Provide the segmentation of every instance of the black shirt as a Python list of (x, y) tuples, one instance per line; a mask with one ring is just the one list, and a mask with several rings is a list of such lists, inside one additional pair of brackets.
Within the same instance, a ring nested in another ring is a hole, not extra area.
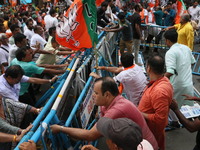
[(135, 26), (135, 24), (139, 24), (137, 25), (141, 26), (141, 17), (138, 13), (134, 13), (133, 15), (128, 18), (128, 20), (131, 22), (132, 26), (133, 31), (132, 29), (133, 33), (133, 39), (140, 39), (140, 36), (137, 32)]

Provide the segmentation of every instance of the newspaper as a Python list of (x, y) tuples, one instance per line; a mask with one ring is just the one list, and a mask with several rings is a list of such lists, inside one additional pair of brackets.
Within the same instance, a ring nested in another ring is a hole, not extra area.
[(195, 103), (194, 106), (185, 105), (181, 107), (180, 111), (181, 111), (183, 115), (187, 118), (192, 118), (200, 116), (200, 105), (197, 103)]

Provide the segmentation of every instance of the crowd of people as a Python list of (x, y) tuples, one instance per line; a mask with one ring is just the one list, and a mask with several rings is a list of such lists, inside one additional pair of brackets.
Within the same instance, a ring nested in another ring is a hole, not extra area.
[[(121, 1), (121, 7), (117, 2), (110, 0), (105, 0), (97, 9), (97, 27), (99, 31), (112, 32), (120, 32), (119, 46), (121, 57), (121, 67), (114, 67), (98, 66), (97, 70), (105, 70), (117, 74), (115, 77), (101, 77), (95, 73), (89, 74), (95, 78), (93, 97), (95, 104), (101, 108), (101, 117), (93, 127), (89, 130), (66, 127), (59, 125), (51, 125), (51, 129), (54, 134), (62, 132), (74, 138), (89, 141), (97, 140), (100, 136), (106, 136), (109, 149), (138, 150), (165, 150), (165, 126), (178, 127), (182, 125), (191, 132), (198, 131), (200, 127), (199, 119), (191, 120), (186, 119), (179, 109), (186, 104), (191, 106), (195, 103), (191, 100), (200, 100), (194, 96), (191, 65), (196, 62), (191, 52), (194, 50), (194, 37), (198, 35), (198, 31), (200, 12), (200, 8), (197, 1), (193, 1), (188, 8), (188, 13), (183, 14), (180, 19), (180, 23), (175, 23), (178, 10), (175, 1), (169, 1), (159, 5), (153, 5), (149, 2), (127, 2)], [(56, 27), (60, 22), (64, 21), (64, 15), (72, 2), (68, 0), (67, 2), (62, 2), (59, 7), (50, 3), (44, 3), (41, 8), (35, 6), (31, 4), (25, 5), (18, 5), (13, 8), (6, 6), (1, 7), (0, 20), (0, 65), (1, 69), (0, 84), (0, 149), (5, 150), (12, 149), (12, 144), (20, 141), (24, 134), (29, 131), (32, 126), (30, 124), (40, 112), (42, 108), (35, 108), (36, 101), (34, 88), (31, 84), (48, 84), (52, 83), (57, 79), (57, 75), (65, 72), (64, 68), (69, 64), (58, 64), (58, 57), (75, 53), (73, 50), (62, 46), (56, 41)], [(138, 57), (141, 41), (145, 41), (149, 44), (154, 38), (157, 45), (163, 36), (165, 40), (165, 44), (169, 47), (164, 59), (155, 48), (153, 53), (149, 53), (150, 48), (146, 47), (144, 53), (148, 52), (148, 59), (146, 65), (146, 73), (145, 75), (138, 61)], [(145, 28), (140, 25), (142, 24), (167, 27), (157, 32), (152, 32), (146, 33)], [(31, 140), (20, 145), (20, 150), (32, 149), (36, 149), (36, 144)], [(194, 150), (200, 150), (200, 137), (198, 132), (196, 143)], [(90, 145), (82, 146), (82, 150), (95, 150), (98, 149)], [(126, 93), (126, 98), (120, 95)]]

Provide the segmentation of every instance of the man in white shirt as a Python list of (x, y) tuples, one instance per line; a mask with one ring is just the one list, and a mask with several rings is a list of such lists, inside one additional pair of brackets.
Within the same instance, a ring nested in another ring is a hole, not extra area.
[(53, 9), (51, 9), (49, 13), (49, 15), (47, 15), (44, 17), (45, 27), (48, 32), (49, 28), (56, 26), (55, 27), (58, 25), (58, 21), (56, 17), (56, 11)]
[(200, 15), (200, 7), (198, 7), (198, 1), (194, 1), (193, 6), (191, 6), (188, 8), (188, 12), (191, 16), (191, 20), (193, 20), (197, 22), (198, 23)]
[(28, 19), (26, 23), (27, 27), (27, 28), (24, 32), (24, 34), (26, 37), (28, 41), (29, 44), (31, 40), (31, 39), (34, 34), (33, 27), (33, 20), (32, 19)]
[(12, 35), (9, 39), (9, 43), (10, 45), (14, 45), (15, 44), (14, 37), (16, 34), (21, 32), (20, 27), (18, 25), (14, 24), (13, 23), (10, 27), (10, 29), (12, 33)]
[(4, 33), (0, 33), (0, 40), (1, 44), (0, 49), (0, 65), (3, 65), (2, 71), (3, 73), (6, 69), (8, 65), (8, 61), (9, 55), (10, 46), (8, 42), (8, 38), (6, 34)]
[[(137, 106), (139, 103), (141, 97), (141, 93), (142, 93), (147, 84), (147, 80), (145, 75), (142, 70), (142, 68), (135, 64), (134, 65), (133, 59), (134, 61), (134, 56), (130, 53), (126, 52), (128, 53), (124, 53), (121, 57), (121, 61), (123, 68), (121, 66), (120, 68), (116, 67), (108, 67), (100, 66), (96, 69), (104, 70), (115, 73), (119, 73), (118, 75), (113, 78), (118, 84), (119, 82), (119, 90), (121, 94), (124, 89), (124, 93), (126, 93), (127, 99)], [(93, 73), (92, 73), (90, 75), (95, 77), (96, 78), (100, 77), (97, 74)]]
[(35, 47), (33, 47), (39, 43), (40, 45), (40, 49), (43, 50), (45, 45), (46, 45), (47, 41), (42, 37), (44, 32), (43, 28), (42, 27), (37, 25), (37, 26), (34, 27), (34, 33), (36, 33), (32, 36), (31, 40), (30, 45), (32, 49), (35, 49)]
[(10, 65), (11, 60), (12, 61), (15, 57), (16, 59), (15, 53), (17, 50), (17, 49), (27, 45), (27, 40), (25, 35), (21, 33), (17, 33), (14, 37), (15, 44), (11, 46), (9, 53), (9, 61), (8, 59)]

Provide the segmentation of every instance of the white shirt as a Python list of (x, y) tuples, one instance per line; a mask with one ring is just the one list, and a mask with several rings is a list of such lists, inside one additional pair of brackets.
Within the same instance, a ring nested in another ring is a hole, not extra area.
[(15, 52), (16, 52), (18, 48), (15, 44), (11, 46), (9, 53), (9, 59), (8, 60), (10, 65), (10, 63), (14, 58), (16, 58)]
[(141, 95), (141, 94), (147, 83), (147, 80), (145, 74), (143, 72), (142, 68), (137, 65), (134, 66), (134, 67), (123, 71), (118, 74), (114, 79), (116, 82), (118, 81), (123, 84), (124, 90), (128, 98), (131, 102), (137, 106), (139, 102)]
[(31, 48), (35, 49), (36, 48), (32, 47), (36, 45), (36, 43), (40, 43), (40, 49), (43, 50), (45, 45), (47, 42), (45, 39), (38, 34), (34, 34), (31, 39), (30, 44)]
[(52, 17), (51, 15), (47, 15), (44, 17), (45, 27), (47, 31), (48, 29), (55, 26), (55, 28), (58, 24), (58, 21), (56, 17)]
[(192, 16), (191, 20), (199, 20), (200, 14), (200, 7), (196, 6), (195, 8), (192, 6), (188, 8), (188, 11), (191, 16)]
[[(7, 63), (8, 62), (9, 54), (10, 45), (6, 46), (7, 45), (1, 45), (0, 48), (0, 64)], [(7, 68), (8, 67), (4, 67), (5, 71)]]
[(138, 145), (137, 150), (153, 150), (153, 147), (152, 146), (147, 140), (143, 139), (143, 141)]
[(26, 40), (27, 38), (29, 42), (30, 43), (32, 36), (35, 34), (34, 31), (27, 28), (24, 32), (24, 35), (26, 36)]

